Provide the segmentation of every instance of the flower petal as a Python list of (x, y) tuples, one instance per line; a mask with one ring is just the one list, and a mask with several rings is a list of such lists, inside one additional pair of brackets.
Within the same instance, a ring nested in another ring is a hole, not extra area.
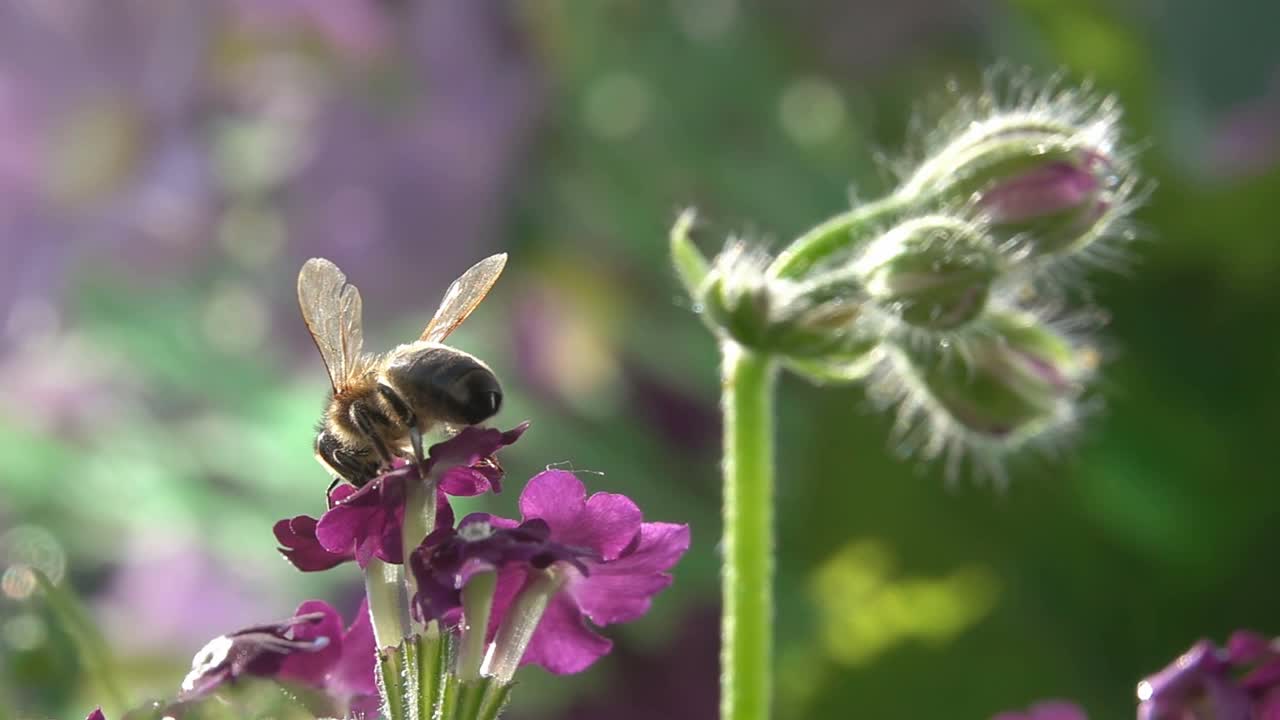
[(476, 496), (488, 491), (495, 486), (485, 474), (474, 468), (467, 466), (454, 466), (444, 471), (439, 480), (439, 487), (449, 495), (464, 497)]
[(611, 650), (612, 642), (589, 629), (576, 605), (563, 592), (553, 597), (549, 603), (522, 659), (521, 664), (538, 664), (555, 675), (571, 674), (583, 671)]
[(611, 562), (588, 562), (589, 575), (575, 577), (564, 590), (575, 600), (578, 606), (593, 623), (600, 626), (634, 620), (645, 614), (649, 609), (653, 596), (670, 585), (673, 579), (666, 573), (688, 549), (690, 542), (689, 526), (666, 523), (643, 523), (637, 544), (628, 553)]
[(339, 660), (343, 653), (343, 627), (341, 618), (337, 611), (324, 601), (310, 600), (301, 604), (294, 613), (299, 617), (315, 613), (323, 615), (321, 620), (295, 625), (292, 639), (296, 641), (328, 639), (320, 642), (324, 645), (313, 652), (295, 652), (286, 656), (275, 675), (279, 679), (298, 683), (317, 688), (324, 688), (330, 670)]
[(634, 541), (640, 529), (643, 516), (638, 506), (626, 496), (609, 493), (598, 493), (586, 499), (584, 485), (572, 473), (561, 470), (550, 470), (540, 473), (530, 480), (521, 496), (519, 505), (525, 519), (542, 518), (552, 527), (552, 539), (565, 545), (592, 549), (607, 561), (616, 558)]
[[(491, 457), (499, 450), (516, 442), (529, 426), (527, 421), (503, 433), (495, 429), (471, 426), (464, 428), (448, 440), (432, 446), (428, 451), (428, 465), (431, 471), (442, 475), (440, 484), (449, 494), (466, 496), (480, 494), (490, 489), (500, 493), (502, 470)], [(468, 472), (456, 473), (457, 468)]]
[(553, 527), (574, 523), (585, 507), (586, 499), (586, 488), (572, 473), (561, 470), (547, 470), (536, 475), (528, 482), (519, 499), (519, 509), (526, 519), (533, 517), (543, 518)]
[(327, 570), (337, 565), (355, 559), (352, 553), (333, 553), (320, 544), (316, 535), (317, 520), (309, 516), (301, 515), (282, 520), (275, 524), (273, 531), (280, 545), (279, 552), (291, 563), (300, 570), (306, 572)]
[(352, 623), (343, 636), (341, 657), (331, 670), (327, 686), (332, 693), (344, 696), (370, 696), (376, 698), (378, 694), (374, 673), (376, 659), (375, 642), (366, 599), (361, 604)]

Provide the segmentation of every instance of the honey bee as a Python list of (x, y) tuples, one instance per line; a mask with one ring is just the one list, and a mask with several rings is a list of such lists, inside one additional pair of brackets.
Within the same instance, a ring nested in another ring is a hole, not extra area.
[(332, 383), (332, 395), (313, 444), (317, 459), (336, 476), (335, 483), (343, 479), (360, 488), (398, 458), (411, 454), (418, 463), (423, 463), (423, 434), (440, 425), (463, 426), (482, 422), (499, 412), (503, 396), (499, 381), (488, 365), (472, 355), (441, 343), (470, 315), (488, 293), (505, 267), (506, 254), (497, 254), (478, 262), (450, 285), (438, 309), (419, 338), (379, 356), (363, 352), (361, 293), (335, 264), (319, 257), (308, 260), (299, 272), (297, 292), (303, 318), (320, 353)]

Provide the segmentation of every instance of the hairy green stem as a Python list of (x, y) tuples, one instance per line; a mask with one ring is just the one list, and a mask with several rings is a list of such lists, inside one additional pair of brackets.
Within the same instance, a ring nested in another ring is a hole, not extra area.
[[(402, 546), (406, 567), (410, 555), (413, 551), (434, 528), (436, 512), (436, 481), (426, 473), (422, 473), (422, 477), (416, 482), (411, 480), (407, 483), (404, 521), (402, 527)], [(411, 572), (406, 572), (404, 581), (407, 597), (411, 603), (417, 591), (416, 580)], [(421, 622), (411, 618), (411, 622), (414, 630), (419, 633), (424, 630)]]
[(492, 608), (493, 597), (497, 581), (497, 572), (480, 572), (473, 576), (461, 591), (464, 613), (464, 618), (456, 671), (460, 681), (464, 683), (475, 683), (481, 679), (481, 668), (486, 652), (486, 635)]
[(365, 570), (365, 580), (369, 611), (376, 641), (379, 649), (399, 645), (406, 635), (402, 621), (403, 609), (403, 566), (386, 563), (375, 557), (370, 560)]
[(776, 367), (772, 359), (727, 340), (723, 344), (724, 480), (724, 567), (722, 579), (723, 618), (722, 629), (721, 720), (765, 720), (770, 716), (772, 691), (772, 660), (774, 517), (772, 398)]
[(907, 198), (896, 195), (888, 195), (882, 199), (861, 205), (832, 217), (811, 229), (792, 243), (774, 260), (768, 271), (771, 276), (794, 279), (841, 250), (848, 249), (864, 238), (860, 236), (867, 230), (873, 230), (902, 212), (908, 205)]
[(396, 647), (378, 650), (377, 679), (383, 702), (383, 712), (389, 720), (408, 720), (409, 716), (405, 703), (405, 676), (403, 655)]

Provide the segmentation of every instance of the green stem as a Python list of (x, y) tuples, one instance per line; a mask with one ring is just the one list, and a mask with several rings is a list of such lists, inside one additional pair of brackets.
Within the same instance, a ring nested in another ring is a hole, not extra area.
[(792, 243), (774, 260), (768, 271), (771, 276), (794, 279), (837, 252), (851, 247), (862, 238), (857, 236), (862, 231), (876, 228), (902, 211), (908, 204), (906, 198), (896, 195), (888, 195), (882, 199), (861, 205), (832, 217), (811, 229)]
[[(404, 521), (402, 525), (402, 543), (405, 563), (407, 567), (409, 556), (413, 551), (434, 528), (436, 511), (436, 484), (434, 479), (424, 472), (418, 482), (410, 480), (407, 484)], [(411, 572), (405, 572), (405, 587), (408, 599), (411, 603), (417, 591), (416, 580)], [(417, 620), (413, 619), (411, 614), (411, 622), (415, 632), (421, 633), (425, 627)]]
[(490, 679), (486, 684), (484, 696), (474, 720), (495, 720), (499, 717), (507, 702), (512, 688), (511, 684), (498, 683)]
[(722, 628), (721, 720), (765, 720), (770, 717), (773, 601), (773, 418), (772, 398), (776, 367), (773, 360), (727, 340), (723, 343), (724, 483), (724, 564), (722, 594), (724, 609)]
[(475, 683), (481, 679), (481, 668), (486, 651), (486, 635), (492, 608), (493, 595), (496, 588), (497, 572), (483, 572), (475, 574), (461, 591), (464, 613), (464, 620), (457, 666), (457, 675), (462, 683)]
[(517, 594), (509, 606), (504, 619), (495, 636), (492, 653), (486, 671), (498, 684), (505, 685), (510, 684), (515, 673), (550, 599), (564, 582), (564, 575), (551, 568), (543, 571), (532, 571), (521, 590)]
[(395, 648), (378, 650), (377, 680), (382, 696), (384, 712), (389, 720), (407, 720), (408, 716), (404, 702), (404, 666), (402, 653)]
[(366, 591), (370, 615), (376, 641), (379, 649), (398, 646), (406, 635), (402, 621), (403, 607), (402, 566), (385, 563), (375, 557), (370, 560), (365, 570)]
[(447, 669), (445, 660), (447, 642), (440, 632), (437, 624), (433, 621), (427, 625), (423, 633), (416, 636), (406, 643), (406, 647), (415, 646), (417, 659), (417, 717), (421, 720), (429, 720), (435, 715), (435, 708), (447, 674)]

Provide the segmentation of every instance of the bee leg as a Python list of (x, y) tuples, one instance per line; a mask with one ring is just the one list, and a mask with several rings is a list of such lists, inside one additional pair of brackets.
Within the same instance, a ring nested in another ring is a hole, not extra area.
[(376, 430), (375, 423), (387, 425), (386, 418), (368, 406), (365, 402), (359, 401), (351, 403), (349, 412), (350, 418), (356, 426), (370, 441), (383, 465), (388, 466), (392, 463), (394, 458), (381, 436)]

